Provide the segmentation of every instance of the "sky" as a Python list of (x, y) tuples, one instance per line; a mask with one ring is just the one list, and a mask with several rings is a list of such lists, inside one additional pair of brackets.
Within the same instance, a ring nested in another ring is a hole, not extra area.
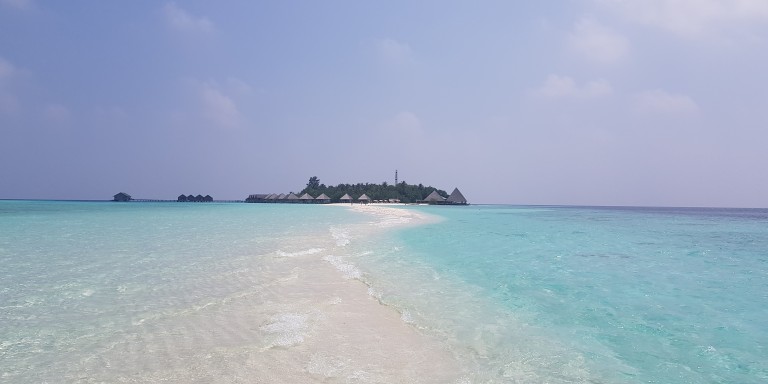
[(313, 175), (326, 184), (393, 181), (397, 169), (400, 181), (462, 191), (470, 203), (671, 206), (768, 207), (768, 0), (360, 1), (86, 1), (0, 0), (0, 199), (109, 199), (121, 190), (137, 198), (173, 199), (180, 194), (210, 194), (216, 199), (244, 199), (249, 193), (299, 192)]

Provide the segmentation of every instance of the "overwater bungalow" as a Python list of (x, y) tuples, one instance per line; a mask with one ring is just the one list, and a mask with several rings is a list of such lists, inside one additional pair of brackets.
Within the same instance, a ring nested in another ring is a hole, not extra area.
[(196, 200), (195, 196), (190, 194), (190, 195), (187, 196), (187, 201), (190, 202), (195, 202)]
[(463, 195), (458, 189), (456, 187), (446, 200), (447, 203), (455, 205), (467, 205), (468, 203), (464, 196)]
[(177, 201), (178, 202), (186, 202), (187, 200), (187, 196), (182, 194), (178, 196)]
[(362, 204), (367, 204), (369, 203), (371, 199), (365, 194), (364, 194), (357, 198), (357, 200)]
[(319, 203), (324, 204), (330, 203), (331, 201), (330, 197), (329, 197), (324, 193), (322, 193), (322, 194), (315, 198), (315, 202)]
[(351, 203), (353, 199), (352, 198), (349, 194), (344, 194), (340, 199), (341, 202), (344, 203)]
[(468, 205), (467, 201), (459, 190), (456, 187), (447, 199), (443, 197), (435, 191), (429, 194), (424, 200), (420, 201), (420, 203), (424, 203), (432, 205)]
[(331, 199), (326, 194), (322, 194), (316, 198), (308, 193), (305, 193), (299, 197), (299, 196), (292, 192), (288, 194), (278, 194), (274, 193), (266, 194), (250, 194), (245, 200), (246, 203), (299, 203), (308, 204), (317, 203), (321, 204), (326, 203), (330, 203)]
[(119, 193), (114, 195), (113, 197), (113, 201), (120, 202), (127, 202), (132, 200), (132, 198), (129, 194), (122, 192)]
[(435, 190), (426, 197), (423, 201), (424, 203), (431, 204), (438, 204), (443, 203), (446, 199), (443, 197)]
[(269, 195), (259, 194), (250, 194), (245, 200), (245, 202), (250, 203), (263, 202), (268, 196)]
[(204, 202), (213, 202), (213, 200), (212, 196), (208, 195), (206, 195), (203, 199)]

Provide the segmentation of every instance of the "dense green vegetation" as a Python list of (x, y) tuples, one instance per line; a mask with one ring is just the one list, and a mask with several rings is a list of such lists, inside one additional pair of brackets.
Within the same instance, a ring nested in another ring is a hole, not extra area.
[(364, 183), (352, 184), (340, 184), (336, 186), (328, 186), (321, 184), (319, 179), (315, 175), (309, 179), (306, 187), (299, 194), (309, 193), (311, 196), (316, 197), (324, 193), (331, 198), (332, 202), (337, 202), (344, 194), (348, 194), (356, 199), (361, 195), (365, 194), (373, 200), (399, 199), (403, 203), (413, 203), (422, 200), (435, 190), (444, 197), (449, 197), (445, 191), (429, 186), (425, 186), (421, 184), (415, 185), (408, 184), (404, 181), (392, 186), (386, 182), (379, 184)]

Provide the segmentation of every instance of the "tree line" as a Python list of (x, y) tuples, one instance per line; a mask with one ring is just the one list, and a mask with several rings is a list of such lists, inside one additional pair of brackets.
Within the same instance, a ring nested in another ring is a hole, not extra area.
[(416, 185), (408, 184), (404, 181), (394, 185), (384, 182), (380, 184), (370, 183), (344, 184), (339, 184), (335, 186), (327, 186), (321, 183), (317, 176), (312, 176), (306, 186), (299, 194), (299, 196), (308, 193), (312, 196), (316, 197), (324, 193), (330, 198), (332, 202), (338, 202), (344, 194), (349, 194), (352, 198), (357, 199), (360, 195), (365, 194), (372, 200), (382, 200), (397, 199), (404, 203), (413, 203), (422, 200), (434, 191), (447, 198), (448, 194), (443, 190), (421, 184)]

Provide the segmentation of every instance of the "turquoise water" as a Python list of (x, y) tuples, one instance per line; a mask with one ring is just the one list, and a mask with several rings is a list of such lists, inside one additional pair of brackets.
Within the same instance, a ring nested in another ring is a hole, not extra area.
[[(253, 307), (252, 301), (263, 301), (280, 268), (273, 260), (296, 251), (319, 236), (326, 236), (335, 223), (354, 223), (360, 219), (346, 211), (313, 207), (232, 204), (0, 201), (0, 381), (19, 383), (65, 382), (154, 382), (166, 380), (165, 376), (141, 376), (136, 371), (155, 372), (177, 363), (173, 370), (184, 371), (200, 364), (196, 349), (213, 350), (259, 337), (246, 335), (251, 319), (238, 319), (238, 313), (245, 313), (241, 306)], [(167, 377), (180, 377), (173, 382), (190, 382), (176, 371)], [(202, 375), (193, 379), (212, 383)]]
[[(532, 381), (651, 383), (768, 383), (768, 222), (767, 210), (531, 207), (475, 206), (467, 207), (424, 207), (419, 210), (445, 218), (439, 223), (400, 231), (392, 241), (403, 241), (402, 249), (389, 255), (407, 260), (408, 268), (424, 270), (422, 280), (461, 280), (482, 305), (465, 302), (455, 306), (450, 288), (437, 292), (421, 287), (434, 301), (449, 303), (446, 312), (437, 307), (425, 309), (421, 323), (458, 335), (456, 344), (479, 344), (477, 355), (489, 371), (502, 372), (511, 360), (528, 361), (537, 372)], [(399, 306), (431, 307), (410, 293), (390, 287), (391, 300)], [(507, 346), (522, 342), (529, 348), (510, 350)], [(384, 268), (389, 259), (373, 268)], [(521, 329), (527, 335), (521, 341)]]
[[(62, 382), (406, 382), (503, 383), (768, 383), (768, 210), (533, 207), (491, 206), (445, 207), (402, 207), (397, 209), (433, 217), (426, 225), (399, 226), (409, 221), (385, 211), (377, 216), (340, 207), (242, 204), (48, 202), (0, 201), (0, 381), (19, 383)], [(381, 332), (379, 339), (396, 336), (403, 331), (340, 309), (345, 302), (361, 305), (343, 292), (361, 291), (399, 315), (404, 329), (413, 329), (433, 342), (455, 359), (459, 374), (431, 372), (427, 352), (419, 352), (412, 367), (386, 366), (382, 361), (335, 357), (331, 354), (349, 347), (349, 355), (398, 356), (401, 351), (365, 341), (371, 332)], [(350, 335), (337, 345), (325, 339), (334, 333)]]

